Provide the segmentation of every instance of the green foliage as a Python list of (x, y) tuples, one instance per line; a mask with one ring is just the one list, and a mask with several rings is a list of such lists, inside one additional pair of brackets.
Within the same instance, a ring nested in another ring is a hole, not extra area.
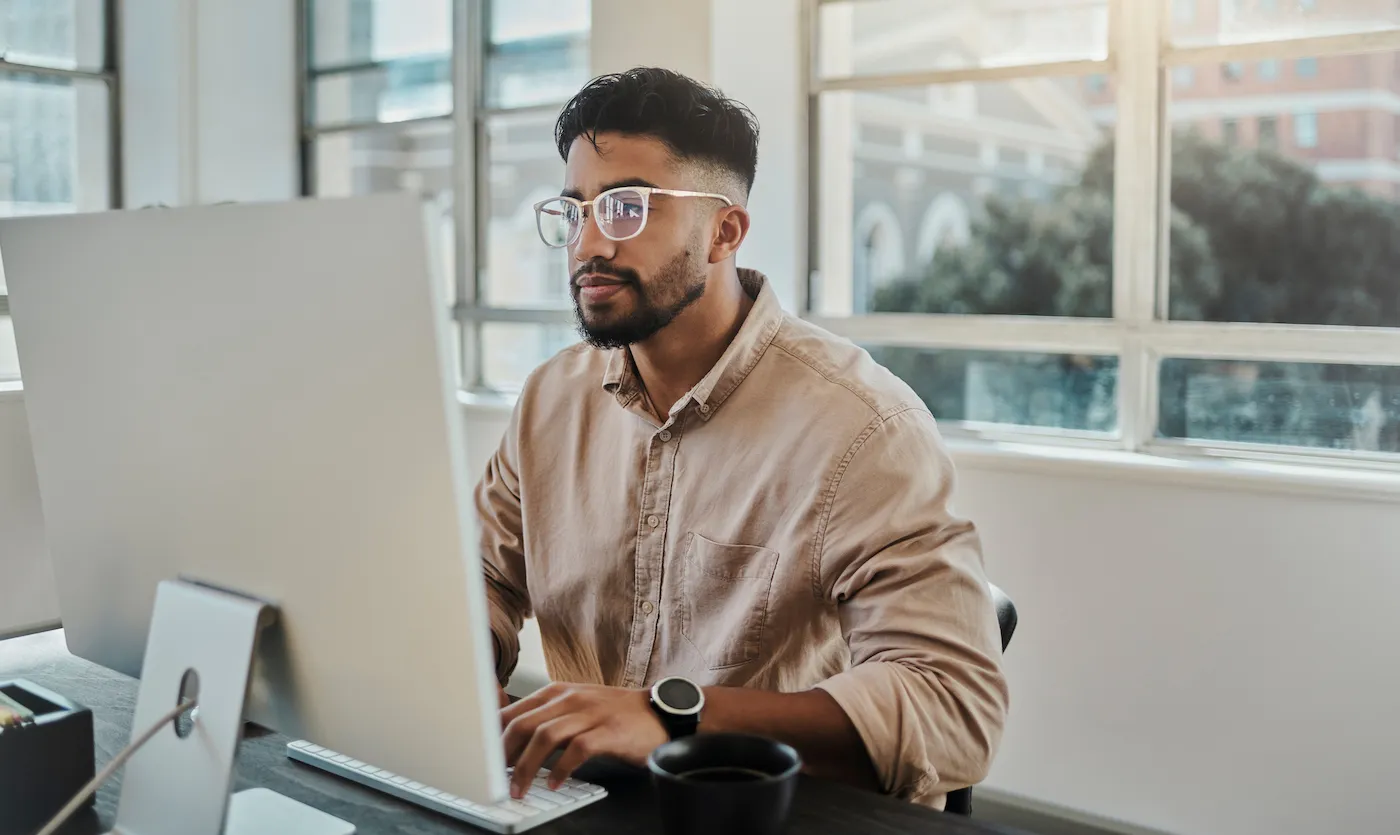
[[(1398, 327), (1400, 318), (1400, 206), (1359, 190), (1327, 186), (1308, 168), (1272, 152), (1226, 146), (1187, 131), (1173, 139), (1169, 268), (1171, 319), (1190, 320)], [(919, 273), (880, 288), (871, 300), (874, 311), (1043, 316), (1108, 317), (1112, 315), (1114, 145), (1109, 141), (1092, 151), (1078, 181), (1059, 190), (1048, 202), (989, 197), (965, 244), (943, 247)], [(1390, 401), (1400, 380), (1396, 370), (1313, 366), (1267, 366), (1247, 397), (1259, 399), (1249, 426), (1225, 426), (1219, 431), (1233, 437), (1304, 430), (1299, 421), (1319, 423), (1299, 411), (1304, 389), (1333, 391), (1331, 404), (1312, 404), (1345, 415), (1378, 394)], [(939, 414), (961, 417), (967, 357), (887, 350), (880, 353), (891, 369), (911, 380)], [(1185, 436), (1187, 398), (1207, 388), (1189, 383), (1202, 364), (1166, 363), (1163, 368), (1161, 429), (1168, 435)], [(1061, 373), (1062, 384), (1073, 386), (1085, 358), (1015, 357), (1001, 359), (1008, 381), (1030, 381), (1020, 366)], [(1053, 418), (1027, 413), (1024, 422), (1053, 422), (1069, 428), (1107, 429), (1080, 409), (1060, 404)], [(1316, 440), (1325, 445), (1351, 443), (1339, 427)], [(1210, 414), (1216, 404), (1197, 401), (1194, 414)], [(1220, 413), (1240, 414), (1221, 401)], [(1393, 416), (1388, 431), (1396, 435)]]

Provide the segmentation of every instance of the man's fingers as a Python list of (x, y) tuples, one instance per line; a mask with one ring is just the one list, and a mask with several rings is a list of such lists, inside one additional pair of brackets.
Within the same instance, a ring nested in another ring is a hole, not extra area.
[(503, 707), (501, 718), (504, 726), (520, 716), (548, 703), (559, 695), (559, 691), (552, 686), (537, 691), (521, 699)]
[(518, 716), (506, 723), (503, 734), (503, 742), (507, 764), (515, 765), (542, 725), (568, 714), (570, 710), (570, 703), (563, 699), (556, 699)]
[(512, 796), (518, 799), (523, 796), (547, 759), (556, 750), (570, 744), (575, 737), (591, 727), (591, 719), (585, 715), (576, 714), (563, 716), (544, 722), (537, 727), (520, 755), (514, 762), (514, 770), (511, 783)]
[(572, 774), (588, 760), (601, 753), (601, 731), (593, 730), (574, 737), (551, 771), (548, 782), (550, 789), (556, 789), (572, 776)]

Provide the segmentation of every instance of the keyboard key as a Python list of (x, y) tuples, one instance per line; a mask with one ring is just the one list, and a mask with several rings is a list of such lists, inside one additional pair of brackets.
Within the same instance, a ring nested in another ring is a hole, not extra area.
[(576, 799), (565, 794), (551, 790), (545, 787), (540, 787), (536, 786), (530, 791), (529, 795), (541, 798), (557, 805), (569, 805)]
[(366, 764), (358, 760), (352, 759), (344, 764), (348, 768), (358, 770), (365, 766)]
[(513, 824), (521, 822), (524, 818), (520, 815), (505, 810), (497, 807), (477, 807), (474, 812), (484, 818), (505, 824)]
[(425, 797), (434, 798), (439, 798), (442, 793), (435, 789), (429, 787), (425, 787), (418, 792)]
[(506, 810), (525, 817), (533, 816), (539, 813), (541, 810), (516, 800), (512, 799), (504, 802), (499, 808)]
[(311, 743), (304, 740), (299, 740), (289, 743), (289, 747), (299, 750), (306, 750), (311, 747)]
[(576, 787), (568, 785), (563, 785), (557, 792), (571, 798), (580, 800), (589, 799), (592, 795), (586, 791)]
[(542, 811), (550, 811), (557, 808), (559, 804), (554, 803), (530, 793), (523, 798), (522, 802)]
[(352, 758), (346, 755), (337, 755), (330, 760), (337, 764), (346, 764), (350, 762)]
[(415, 791), (422, 791), (426, 786), (419, 782), (411, 781), (406, 784), (406, 788)]
[(403, 786), (410, 782), (407, 778), (400, 776), (393, 776), (388, 779), (392, 784)]

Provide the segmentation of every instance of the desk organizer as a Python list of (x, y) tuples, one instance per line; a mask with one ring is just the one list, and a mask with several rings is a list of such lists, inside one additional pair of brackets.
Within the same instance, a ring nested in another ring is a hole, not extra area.
[[(0, 694), (23, 708), (26, 716), (17, 723), (0, 726), (0, 835), (33, 831), (55, 815), (95, 774), (93, 724), (92, 711), (24, 679), (0, 681)], [(11, 711), (0, 711), (0, 715), (10, 715)]]

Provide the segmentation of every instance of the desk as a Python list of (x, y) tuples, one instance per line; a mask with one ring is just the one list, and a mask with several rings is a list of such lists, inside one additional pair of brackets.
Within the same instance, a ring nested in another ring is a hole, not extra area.
[[(241, 743), (238, 759), (236, 789), (263, 786), (355, 823), (361, 835), (458, 835), (483, 831), (288, 760), (284, 753), (285, 737), (264, 732)], [(98, 769), (124, 746), (129, 738), (138, 682), (68, 654), (61, 632), (54, 631), (0, 642), (0, 679), (26, 678), (92, 709)], [(798, 791), (789, 835), (835, 835), (842, 832), (864, 835), (1016, 835), (1015, 831), (937, 812), (845, 786), (804, 778)], [(580, 775), (605, 786), (611, 795), (603, 801), (531, 831), (540, 835), (581, 835), (589, 833), (652, 835), (661, 831), (645, 775), (629, 769), (625, 772), (597, 772)], [(94, 810), (81, 813), (62, 830), (63, 835), (98, 835), (114, 825), (121, 773), (100, 790)]]

